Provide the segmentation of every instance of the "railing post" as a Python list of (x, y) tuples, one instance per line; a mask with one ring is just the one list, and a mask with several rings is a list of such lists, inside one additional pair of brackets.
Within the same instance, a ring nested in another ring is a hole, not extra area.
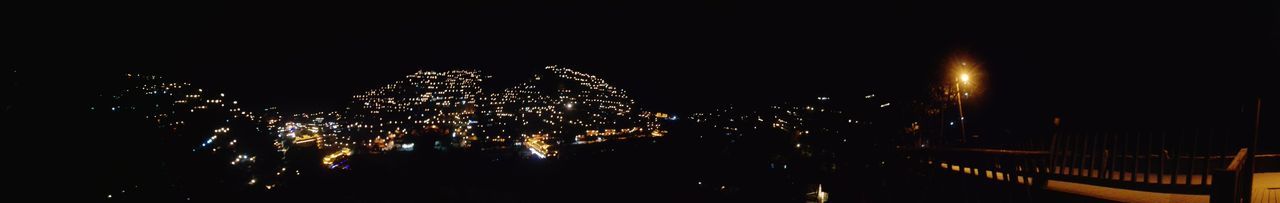
[(1101, 154), (1103, 149), (1105, 149), (1104, 143), (1104, 134), (1100, 133), (1095, 135), (1093, 144), (1095, 145), (1094, 150), (1094, 155), (1092, 158), (1093, 160), (1091, 164), (1091, 171), (1095, 173), (1098, 178), (1102, 177), (1101, 163), (1106, 159), (1103, 159)]
[(1089, 154), (1088, 160), (1087, 167), (1085, 167), (1086, 171), (1085, 176), (1088, 177), (1093, 177), (1093, 174), (1097, 171), (1094, 168), (1096, 164), (1098, 155), (1097, 154), (1098, 144), (1096, 143), (1098, 140), (1097, 138), (1100, 133), (1095, 133), (1087, 138), (1089, 147), (1086, 147)]
[(1176, 185), (1178, 184), (1178, 178), (1180, 166), (1182, 151), (1181, 149), (1183, 145), (1184, 136), (1177, 134), (1177, 141), (1174, 148), (1172, 157), (1173, 161), (1173, 172), (1170, 174), (1171, 178), (1171, 184)]
[(1123, 156), (1123, 152), (1119, 150), (1118, 145), (1119, 147), (1120, 140), (1119, 140), (1123, 133), (1109, 133), (1111, 142), (1108, 146), (1111, 150), (1111, 151), (1107, 160), (1110, 162), (1106, 165), (1106, 170), (1104, 170), (1105, 175), (1106, 179), (1113, 179), (1117, 176), (1112, 174), (1114, 172), (1122, 166), (1121, 161)]
[(1106, 133), (1101, 136), (1102, 144), (1100, 144), (1103, 148), (1102, 150), (1101, 161), (1099, 170), (1100, 174), (1098, 178), (1109, 179), (1109, 169), (1111, 164), (1114, 164), (1111, 160), (1115, 151), (1108, 148), (1112, 148), (1106, 143), (1113, 137), (1113, 133)]
[(1110, 166), (1108, 172), (1108, 178), (1114, 179), (1123, 180), (1123, 175), (1124, 157), (1126, 153), (1123, 149), (1123, 137), (1125, 136), (1123, 132), (1120, 132), (1113, 134), (1111, 147), (1113, 150)]
[(1210, 201), (1214, 203), (1231, 203), (1248, 202), (1252, 188), (1252, 176), (1246, 168), (1252, 159), (1252, 152), (1247, 148), (1242, 148), (1236, 153), (1231, 162), (1223, 169), (1218, 169), (1214, 171), (1214, 186), (1211, 188)]
[(1157, 154), (1160, 164), (1159, 168), (1159, 172), (1157, 175), (1157, 184), (1163, 184), (1163, 177), (1166, 172), (1165, 167), (1166, 169), (1166, 160), (1168, 155), (1167, 138), (1168, 135), (1167, 132), (1161, 132), (1161, 149), (1159, 154)]
[(1054, 171), (1055, 174), (1057, 169), (1052, 168), (1052, 163), (1055, 163), (1055, 159), (1059, 158), (1057, 151), (1061, 148), (1058, 146), (1058, 142), (1060, 131), (1056, 123), (1052, 129), (1051, 138), (1049, 144), (1049, 153), (1047, 159), (1050, 167), (1045, 169), (1051, 169), (1048, 171)]
[(1199, 138), (1198, 133), (1198, 129), (1192, 131), (1191, 135), (1192, 137), (1192, 142), (1188, 144), (1190, 144), (1191, 152), (1188, 157), (1188, 169), (1185, 180), (1188, 186), (1192, 185), (1193, 176), (1195, 173), (1194, 167), (1196, 162), (1195, 161), (1195, 157), (1197, 153), (1198, 139)]
[(1235, 172), (1223, 169), (1215, 169), (1214, 174), (1214, 185), (1211, 189), (1210, 200), (1213, 203), (1232, 203), (1236, 192), (1236, 176)]
[[(1047, 184), (1047, 180), (1049, 176), (1044, 173), (1040, 172), (1033, 172), (1027, 177), (1032, 177), (1032, 183), (1031, 181), (1032, 186), (1039, 188), (1044, 188)], [(1033, 166), (1037, 164), (1039, 159), (1033, 159), (1036, 161), (1032, 161)]]
[(1204, 160), (1204, 168), (1201, 180), (1202, 185), (1209, 185), (1208, 181), (1211, 174), (1211, 158), (1210, 156), (1214, 154), (1213, 139), (1214, 138), (1213, 133), (1214, 132), (1211, 128), (1208, 133), (1207, 142), (1206, 146), (1208, 147), (1207, 152), (1209, 153), (1205, 153)]
[[(1250, 147), (1255, 150), (1247, 153), (1247, 159), (1246, 163), (1247, 169), (1246, 180), (1247, 184), (1251, 186), (1253, 181), (1253, 176), (1257, 169), (1256, 165), (1257, 157), (1252, 156), (1262, 149), (1258, 147), (1259, 143), (1260, 121), (1262, 100), (1261, 97), (1257, 97), (1256, 100), (1254, 125), (1252, 145)], [(1246, 202), (1250, 201), (1252, 190), (1246, 190), (1243, 199)]]
[[(1132, 166), (1130, 172), (1131, 172), (1130, 179), (1134, 182), (1138, 182), (1137, 176), (1139, 173), (1139, 163), (1138, 154), (1140, 153), (1141, 133), (1136, 133), (1130, 136), (1133, 143), (1125, 145), (1129, 150), (1129, 153), (1132, 160)], [(1143, 174), (1144, 178), (1145, 180), (1145, 174)], [(1128, 148), (1130, 146), (1132, 147)]]
[(1115, 171), (1118, 180), (1124, 181), (1126, 177), (1124, 173), (1127, 168), (1125, 164), (1128, 161), (1125, 161), (1125, 156), (1132, 152), (1130, 152), (1127, 147), (1129, 135), (1126, 135), (1126, 133), (1119, 133), (1121, 134), (1115, 137), (1115, 147), (1117, 152), (1115, 161), (1115, 165), (1113, 171)]
[[(1146, 156), (1147, 164), (1147, 170), (1146, 174), (1142, 174), (1142, 181), (1146, 181), (1146, 183), (1151, 183), (1151, 166), (1153, 161), (1151, 161), (1153, 151), (1151, 146), (1155, 146), (1156, 142), (1156, 133), (1147, 133), (1147, 151), (1143, 151), (1143, 156)], [(1161, 183), (1157, 179), (1156, 183)]]
[(1070, 153), (1072, 157), (1068, 164), (1068, 169), (1070, 170), (1070, 174), (1076, 176), (1080, 175), (1081, 171), (1080, 165), (1081, 166), (1083, 162), (1083, 148), (1084, 144), (1083, 137), (1084, 139), (1083, 133), (1077, 133), (1073, 135), (1073, 146)]

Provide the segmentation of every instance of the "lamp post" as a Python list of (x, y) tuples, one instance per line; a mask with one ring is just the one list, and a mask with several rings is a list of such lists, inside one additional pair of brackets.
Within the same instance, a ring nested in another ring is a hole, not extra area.
[[(959, 76), (957, 86), (956, 84), (957, 93), (956, 93), (961, 126), (961, 143), (965, 142), (967, 139), (967, 132), (965, 124), (965, 118), (963, 104), (963, 93), (962, 86), (967, 85), (970, 80), (970, 74), (961, 72)], [(966, 63), (962, 63), (962, 65), (967, 65)]]

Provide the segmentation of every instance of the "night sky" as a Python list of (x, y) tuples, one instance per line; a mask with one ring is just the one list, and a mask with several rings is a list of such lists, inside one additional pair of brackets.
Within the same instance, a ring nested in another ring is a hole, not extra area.
[(525, 80), (546, 65), (559, 65), (600, 77), (617, 87), (626, 90), (642, 109), (687, 114), (729, 105), (761, 105), (812, 100), (821, 95), (852, 105), (868, 92), (899, 100), (924, 99), (931, 88), (952, 77), (945, 65), (955, 53), (968, 53), (983, 66), (978, 75), (983, 94), (965, 102), (972, 131), (1018, 136), (1041, 136), (1054, 115), (1065, 117), (1064, 122), (1095, 129), (1133, 126), (1164, 131), (1200, 127), (1207, 123), (1235, 125), (1251, 124), (1250, 106), (1259, 96), (1271, 106), (1263, 111), (1263, 136), (1280, 123), (1266, 116), (1275, 115), (1276, 69), (1280, 64), (1280, 1), (1038, 1), (982, 2), (876, 1), (852, 3), (805, 2), (679, 1), (619, 1), (558, 1), (534, 3), (487, 1), (429, 1), (436, 3), (153, 1), (39, 2), (35, 5), (5, 5), (6, 23), (0, 25), (5, 37), (3, 114), (7, 137), (11, 146), (27, 147), (10, 156), (14, 169), (63, 169), (54, 175), (13, 174), (41, 179), (27, 188), (85, 187), (95, 167), (114, 160), (91, 156), (155, 143), (116, 145), (102, 141), (124, 136), (90, 130), (89, 106), (99, 104), (128, 73), (150, 73), (226, 94), (247, 108), (279, 107), (285, 114), (336, 110), (349, 103), (352, 94), (384, 85), (419, 70), (477, 69), (495, 77), (486, 83), (492, 92)]
[[(1017, 118), (1025, 113), (1104, 112), (1135, 107), (1146, 113), (1168, 112), (1168, 108), (1190, 105), (1207, 111), (1238, 108), (1238, 104), (1260, 95), (1273, 77), (1262, 73), (1277, 66), (1277, 18), (1274, 2), (1072, 2), (1050, 3), (1006, 2), (934, 2), (888, 1), (849, 4), (789, 3), (753, 3), (733, 1), (649, 1), (626, 3), (599, 3), (595, 1), (559, 1), (544, 3), (469, 2), (412, 4), (300, 2), (281, 3), (175, 2), (104, 2), (76, 5), (38, 5), (17, 16), (27, 32), (14, 39), (24, 45), (20, 62), (10, 66), (36, 76), (70, 74), (86, 78), (109, 77), (127, 72), (156, 73), (211, 89), (223, 90), (252, 107), (278, 106), (289, 113), (338, 109), (354, 93), (394, 81), (417, 70), (478, 69), (496, 77), (488, 82), (499, 88), (525, 79), (545, 65), (561, 65), (599, 76), (628, 91), (644, 108), (679, 112), (701, 111), (726, 104), (764, 104), (822, 96), (857, 97), (869, 91), (908, 98), (920, 97), (945, 76), (946, 57), (963, 50), (983, 64), (984, 104), (988, 114)], [(72, 88), (86, 84), (70, 82)]]

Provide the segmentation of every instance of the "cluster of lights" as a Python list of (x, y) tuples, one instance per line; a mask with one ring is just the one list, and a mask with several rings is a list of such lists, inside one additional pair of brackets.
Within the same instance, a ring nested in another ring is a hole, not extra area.
[[(345, 115), (349, 116), (347, 127), (369, 136), (360, 137), (368, 145), (386, 145), (373, 148), (391, 150), (395, 139), (407, 137), (394, 135), (406, 135), (406, 131), (414, 129), (453, 135), (467, 135), (472, 127), (476, 104), (482, 92), (479, 84), (485, 78), (477, 71), (463, 70), (443, 71), (445, 72), (419, 71), (402, 80), (353, 96), (353, 107), (346, 110)], [(384, 143), (393, 144), (377, 144), (373, 141)]]
[[(112, 106), (104, 108), (90, 107), (91, 111), (108, 109), (112, 112), (136, 114), (145, 119), (155, 122), (158, 126), (171, 134), (174, 142), (190, 142), (191, 152), (212, 157), (225, 158), (227, 163), (236, 170), (248, 174), (253, 174), (259, 171), (272, 170), (271, 166), (261, 167), (254, 164), (259, 156), (265, 153), (283, 158), (286, 145), (278, 143), (282, 141), (277, 138), (274, 151), (241, 148), (239, 138), (247, 136), (255, 136), (255, 130), (231, 130), (238, 124), (246, 124), (250, 126), (264, 126), (266, 120), (262, 114), (244, 110), (239, 106), (239, 102), (229, 99), (226, 94), (193, 87), (190, 83), (170, 82), (159, 76), (139, 74), (125, 74), (127, 81), (132, 82), (133, 86), (121, 90), (110, 97)], [(188, 121), (198, 121), (216, 120), (213, 131), (205, 131), (191, 127), (204, 125), (189, 125)], [(260, 181), (254, 176), (248, 181), (253, 182)], [(283, 163), (278, 168), (284, 170)]]
[(353, 154), (353, 151), (349, 148), (343, 148), (335, 152), (329, 154), (322, 158), (322, 164), (328, 166), (329, 169), (349, 169), (349, 165), (346, 164), (346, 158)]
[[(89, 107), (94, 110), (142, 112), (146, 118), (178, 134), (194, 118), (213, 116), (227, 124), (218, 124), (212, 132), (203, 131), (191, 152), (227, 158), (230, 166), (251, 174), (246, 182), (251, 186), (270, 190), (280, 186), (276, 181), (285, 176), (301, 175), (300, 171), (286, 169), (288, 151), (295, 148), (313, 150), (326, 154), (320, 161), (328, 169), (348, 169), (347, 159), (358, 150), (363, 154), (374, 154), (390, 151), (412, 151), (416, 144), (404, 139), (426, 133), (446, 136), (455, 140), (454, 146), (468, 148), (473, 143), (482, 143), (486, 147), (524, 147), (537, 157), (557, 157), (557, 145), (586, 144), (639, 137), (661, 137), (664, 133), (658, 121), (663, 119), (674, 120), (675, 116), (664, 113), (639, 111), (625, 91), (610, 85), (598, 77), (568, 69), (548, 66), (546, 72), (534, 75), (532, 79), (497, 92), (485, 93), (479, 85), (485, 77), (477, 71), (457, 70), (440, 72), (418, 71), (398, 81), (353, 95), (350, 107), (335, 111), (281, 115), (273, 107), (256, 111), (246, 111), (225, 94), (192, 87), (189, 83), (164, 82), (160, 76), (130, 74), (125, 76), (140, 83), (111, 97), (117, 105), (106, 107)], [(274, 133), (270, 150), (237, 149), (237, 139), (257, 132)], [(280, 157), (281, 164), (266, 174), (252, 173), (262, 167), (254, 164), (263, 153), (272, 153), (268, 157)], [(256, 129), (232, 131), (233, 121), (252, 124)]]
[(397, 129), (396, 133), (392, 133), (385, 136), (381, 136), (375, 137), (372, 141), (365, 145), (365, 147), (379, 151), (391, 151), (397, 149), (397, 147), (402, 147), (405, 145), (397, 145), (397, 139), (405, 137), (403, 136), (406, 132), (400, 129)]
[[(844, 127), (854, 127), (864, 124), (860, 120), (840, 109), (832, 107), (829, 102), (831, 97), (818, 97), (817, 102), (809, 104), (793, 104), (773, 105), (763, 109), (750, 110), (738, 109), (732, 106), (715, 110), (711, 112), (695, 113), (690, 116), (693, 121), (726, 131), (726, 134), (742, 136), (744, 130), (774, 129), (796, 135), (807, 135), (816, 133), (827, 134), (838, 134), (840, 129)], [(871, 104), (873, 96), (869, 95), (866, 103)], [(831, 123), (844, 123), (833, 127)], [(888, 106), (883, 104), (878, 107)]]
[[(290, 121), (283, 122), (283, 125), (274, 127), (278, 132), (278, 140), (287, 141), (280, 144), (291, 143), (294, 145), (309, 146), (315, 146), (322, 150), (349, 147), (355, 143), (350, 136), (346, 135), (343, 127), (337, 122), (326, 122), (324, 118), (306, 119), (317, 116), (313, 114), (301, 114), (296, 116)], [(302, 120), (311, 120), (309, 121), (300, 121)], [(327, 113), (319, 115), (327, 115)]]
[[(517, 141), (510, 136), (517, 133), (525, 142), (525, 146), (544, 156), (555, 153), (548, 151), (556, 145), (567, 144), (585, 144), (632, 137), (662, 136), (660, 125), (653, 113), (634, 110), (635, 102), (623, 90), (610, 85), (604, 80), (592, 75), (554, 66), (547, 66), (544, 73), (535, 75), (532, 79), (484, 97), (478, 105), (477, 119), (480, 123), (471, 138), (464, 139), (488, 142), (487, 146), (506, 147)], [(532, 140), (540, 146), (549, 146), (545, 149), (529, 146)]]
[(256, 161), (256, 157), (242, 154), (242, 155), (235, 156), (237, 157), (229, 164), (234, 165), (242, 165), (249, 164), (255, 161)]
[[(202, 89), (193, 89), (189, 83), (166, 82), (162, 77), (150, 75), (134, 74), (126, 74), (127, 79), (138, 82), (136, 86), (122, 90), (111, 98), (122, 104), (109, 107), (110, 111), (138, 111), (147, 113), (144, 118), (153, 120), (163, 127), (175, 128), (187, 123), (174, 117), (182, 116), (186, 113), (194, 113), (208, 111), (219, 111), (213, 113), (226, 113), (232, 118), (243, 118), (251, 120), (258, 118), (253, 112), (244, 111), (239, 107), (237, 101), (226, 102), (226, 95), (222, 93), (207, 93)], [(152, 99), (169, 100), (169, 102), (147, 102), (153, 105), (124, 105), (129, 101), (121, 101), (125, 100), (136, 99)], [(91, 107), (91, 110), (96, 110), (96, 107)]]
[(554, 157), (558, 153), (552, 149), (550, 144), (546, 143), (548, 136), (544, 134), (536, 134), (531, 136), (527, 136), (523, 144), (523, 145), (527, 147), (532, 154), (540, 158)]

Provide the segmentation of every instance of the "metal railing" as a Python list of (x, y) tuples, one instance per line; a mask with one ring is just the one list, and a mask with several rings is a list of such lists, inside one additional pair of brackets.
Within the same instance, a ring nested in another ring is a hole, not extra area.
[(1103, 132), (1090, 133), (1062, 132), (1055, 133), (1049, 147), (1050, 151), (1048, 172), (1055, 179), (1069, 180), (1093, 184), (1150, 191), (1192, 194), (1208, 194), (1215, 179), (1213, 169), (1223, 167), (1233, 160), (1234, 149), (1239, 149), (1237, 142), (1220, 133), (1205, 130), (1186, 133), (1125, 133)]
[(1045, 174), (1049, 152), (1045, 151), (995, 149), (962, 148), (920, 148), (909, 150), (913, 156), (920, 157), (919, 161), (930, 167), (936, 167), (945, 170), (950, 170), (986, 178), (992, 180), (1039, 187), (1044, 186), (1047, 182)]
[(1235, 203), (1244, 202), (1248, 202), (1251, 195), (1252, 187), (1252, 173), (1248, 170), (1251, 161), (1249, 148), (1241, 148), (1229, 164), (1224, 169), (1215, 169), (1213, 181), (1216, 183), (1210, 196), (1210, 201), (1214, 203), (1226, 203), (1231, 202)]

